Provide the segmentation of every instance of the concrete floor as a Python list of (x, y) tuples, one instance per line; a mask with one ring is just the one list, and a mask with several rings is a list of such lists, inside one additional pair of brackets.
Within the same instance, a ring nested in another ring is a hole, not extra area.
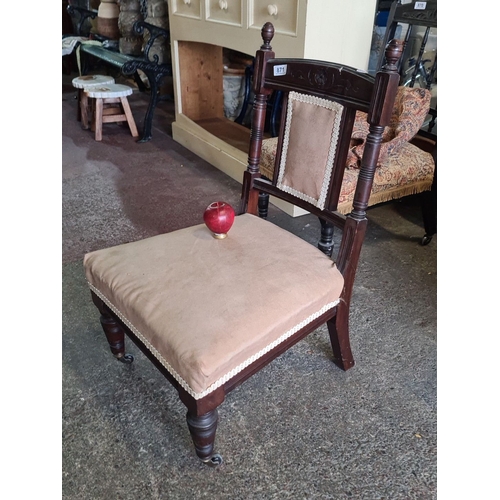
[[(63, 75), (62, 98), (63, 247), (62, 406), (62, 497), (69, 500), (132, 499), (193, 499), (211, 497), (226, 499), (433, 499), (437, 498), (436, 373), (436, 259), (437, 235), (425, 248), (419, 244), (423, 232), (417, 196), (369, 209), (370, 223), (355, 284), (351, 321), (351, 340), (356, 366), (344, 373), (333, 364), (327, 331), (323, 326), (234, 391), (220, 407), (216, 449), (224, 456), (224, 465), (212, 470), (197, 461), (185, 421), (185, 408), (172, 387), (131, 342), (127, 344), (136, 361), (129, 366), (116, 362), (110, 353), (83, 276), (82, 257), (88, 251), (138, 239), (201, 222), (200, 217), (209, 203), (220, 198), (237, 205), (240, 185), (172, 140), (173, 103), (160, 103), (154, 119), (152, 140), (142, 145), (135, 142), (124, 125), (106, 124), (100, 144), (76, 121), (76, 93), (70, 83), (73, 75)], [(272, 207), (269, 219), (316, 245), (320, 224), (314, 216), (293, 218)], [(140, 130), (147, 103), (146, 96), (136, 93), (129, 99)]]

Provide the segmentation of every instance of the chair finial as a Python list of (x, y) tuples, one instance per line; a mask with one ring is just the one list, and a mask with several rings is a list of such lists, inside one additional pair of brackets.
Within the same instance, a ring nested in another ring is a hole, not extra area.
[(274, 36), (275, 31), (274, 28), (273, 24), (270, 22), (266, 22), (263, 27), (261, 31), (261, 35), (264, 42), (265, 43), (261, 46), (261, 50), (272, 50), (270, 43)]
[(402, 53), (403, 49), (403, 40), (392, 39), (386, 46), (385, 55), (386, 60), (385, 69), (391, 71), (397, 71), (397, 66), (396, 64), (400, 57)]

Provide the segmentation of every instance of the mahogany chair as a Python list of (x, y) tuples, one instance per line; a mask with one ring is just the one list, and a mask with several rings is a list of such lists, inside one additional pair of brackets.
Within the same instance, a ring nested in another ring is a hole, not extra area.
[[(367, 224), (366, 210), (384, 128), (390, 119), (399, 79), (396, 65), (402, 49), (398, 41), (391, 41), (386, 51), (387, 63), (374, 79), (356, 69), (332, 63), (298, 59), (276, 59), (270, 44), (274, 34), (274, 26), (267, 22), (262, 29), (263, 44), (256, 54), (255, 67), (253, 117), (247, 170), (244, 174), (241, 204), (231, 229), (224, 239), (216, 238), (204, 224), (89, 253), (84, 257), (84, 267), (93, 300), (101, 315), (101, 322), (112, 352), (118, 360), (129, 363), (134, 359), (126, 353), (124, 339), (126, 333), (174, 386), (187, 409), (187, 422), (197, 456), (208, 465), (219, 465), (223, 459), (214, 450), (218, 407), (232, 390), (321, 325), (327, 324), (333, 352), (333, 361), (344, 371), (355, 365), (349, 341), (349, 315), (354, 279)], [(339, 251), (334, 261), (308, 242), (257, 216), (259, 191), (264, 191), (302, 207), (343, 230)], [(345, 217), (336, 210), (356, 110), (367, 111), (370, 131), (363, 157), (352, 212)], [(284, 92), (284, 104), (276, 178), (270, 181), (260, 177), (259, 163), (267, 97), (274, 89)]]

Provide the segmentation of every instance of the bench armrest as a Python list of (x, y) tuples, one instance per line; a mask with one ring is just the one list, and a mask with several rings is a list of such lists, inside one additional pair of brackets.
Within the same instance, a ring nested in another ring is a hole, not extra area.
[[(145, 59), (150, 61), (149, 52), (155, 40), (160, 37), (164, 37), (167, 44), (171, 43), (170, 42), (170, 34), (169, 30), (158, 27), (148, 23), (140, 20), (135, 22), (133, 28), (134, 32), (139, 35), (143, 35), (146, 29), (149, 33), (149, 38), (143, 49)], [(152, 60), (158, 64), (159, 59), (158, 55), (154, 54)]]
[(76, 29), (78, 36), (82, 36), (82, 30), (83, 24), (87, 18), (95, 19), (98, 13), (96, 10), (90, 10), (85, 8), (72, 5), (68, 5), (67, 10), (68, 14), (73, 18), (78, 13), (79, 18)]

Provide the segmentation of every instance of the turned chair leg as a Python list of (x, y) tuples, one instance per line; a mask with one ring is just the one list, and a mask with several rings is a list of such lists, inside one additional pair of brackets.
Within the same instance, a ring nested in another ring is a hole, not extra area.
[(337, 315), (332, 319), (327, 322), (328, 329), (334, 357), (335, 364), (345, 371), (346, 371), (355, 365), (350, 345), (348, 318), (348, 307), (341, 303), (337, 307)]
[(259, 217), (263, 219), (267, 219), (268, 213), (269, 198), (269, 194), (261, 192), (259, 193), (258, 202), (258, 211)]
[(205, 414), (197, 417), (194, 412), (188, 411), (186, 417), (188, 426), (194, 445), (197, 456), (206, 464), (212, 466), (219, 466), (222, 462), (222, 457), (218, 454), (213, 454), (216, 430), (218, 421), (218, 415), (217, 408)]
[(93, 301), (101, 313), (100, 322), (104, 331), (112, 354), (120, 361), (124, 363), (133, 363), (134, 357), (130, 354), (125, 354), (125, 333), (122, 326), (108, 311), (102, 300), (97, 297), (96, 295), (92, 294)]
[(334, 226), (330, 223), (320, 218), (319, 219), (321, 226), (321, 233), (320, 240), (317, 245), (319, 249), (329, 257), (331, 257), (333, 253), (334, 243), (333, 245), (333, 240)]

